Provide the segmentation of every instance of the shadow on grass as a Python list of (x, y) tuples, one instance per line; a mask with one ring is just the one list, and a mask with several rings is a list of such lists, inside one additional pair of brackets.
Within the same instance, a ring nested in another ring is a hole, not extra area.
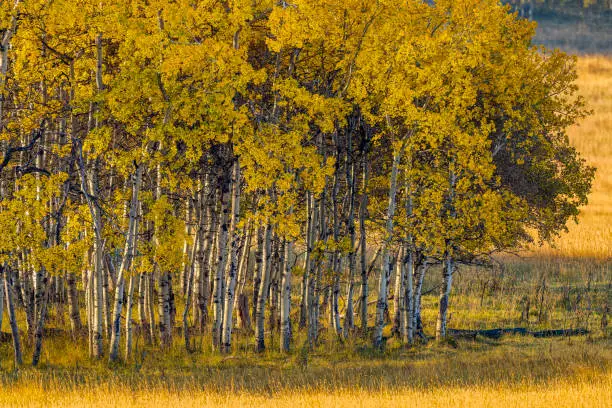
[(554, 339), (528, 339), (511, 336), (499, 342), (489, 340), (461, 341), (455, 346), (444, 344), (432, 344), (408, 350), (398, 348), (379, 351), (355, 343), (350, 352), (340, 355), (323, 350), (311, 352), (298, 348), (290, 355), (268, 352), (263, 355), (241, 352), (228, 356), (197, 354), (187, 356), (176, 349), (173, 356), (156, 356), (150, 351), (144, 354), (144, 361), (137, 355), (136, 363), (108, 365), (104, 362), (84, 362), (73, 366), (48, 364), (39, 369), (26, 368), (0, 371), (0, 383), (9, 389), (13, 385), (35, 384), (49, 390), (77, 389), (91, 387), (126, 387), (132, 390), (165, 389), (171, 391), (203, 390), (221, 392), (275, 393), (280, 391), (361, 389), (375, 391), (409, 388), (418, 389), (430, 389), (454, 386), (479, 386), (543, 384), (585, 376), (595, 377), (610, 374), (612, 358), (609, 340), (601, 339), (597, 341)]

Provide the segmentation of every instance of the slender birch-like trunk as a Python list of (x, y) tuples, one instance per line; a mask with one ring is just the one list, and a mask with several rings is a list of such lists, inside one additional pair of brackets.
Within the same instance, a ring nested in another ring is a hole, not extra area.
[(301, 287), (301, 298), (300, 309), (299, 328), (303, 328), (306, 327), (308, 316), (308, 306), (309, 304), (308, 299), (311, 263), (311, 259), (313, 248), (314, 235), (313, 220), (313, 194), (308, 190), (306, 197), (306, 214), (307, 218), (306, 229), (306, 250), (303, 271), (303, 275)]
[(261, 352), (265, 350), (265, 334), (264, 330), (265, 314), (265, 308), (267, 297), (269, 291), (271, 267), (271, 242), (272, 228), (268, 221), (264, 229), (263, 252), (262, 277), (258, 291), (255, 334), (257, 351)]
[(269, 303), (270, 307), (269, 320), (269, 326), (271, 342), (273, 342), (274, 332), (280, 324), (279, 307), (279, 297), (280, 293), (279, 286), (280, 285), (279, 281), (282, 275), (283, 261), (284, 250), (281, 247), (281, 243), (277, 235), (274, 235), (272, 242), (272, 254), (270, 280), (270, 299)]
[(238, 227), (240, 211), (240, 166), (239, 161), (237, 158), (234, 163), (232, 185), (233, 185), (232, 208), (232, 216), (230, 224), (231, 245), (230, 248), (230, 259), (228, 267), (226, 290), (224, 302), (224, 310), (221, 347), (222, 351), (227, 352), (231, 351), (231, 339), (234, 301), (239, 262), (238, 256), (239, 254), (239, 241), (240, 239)]
[(404, 275), (405, 269), (403, 260), (405, 256), (405, 247), (403, 244), (399, 250), (395, 272), (395, 281), (393, 305), (394, 305), (393, 314), (393, 323), (392, 334), (397, 335), (401, 334), (401, 311), (404, 300)]
[(44, 326), (47, 312), (49, 296), (48, 278), (47, 278), (46, 273), (43, 279), (44, 293), (42, 303), (40, 306), (39, 316), (38, 314), (36, 324), (34, 335), (34, 348), (32, 360), (32, 366), (36, 367), (39, 363), (42, 350), (42, 345), (44, 330)]
[(367, 242), (365, 221), (367, 216), (368, 196), (367, 192), (368, 178), (368, 172), (367, 155), (364, 153), (362, 161), (363, 173), (361, 198), (359, 216), (360, 240), (360, 262), (361, 282), (360, 305), (360, 315), (361, 331), (363, 336), (367, 336), (368, 324), (368, 307), (367, 302), (369, 293), (368, 278), (367, 251)]
[(185, 237), (183, 245), (183, 261), (181, 266), (181, 270), (179, 280), (180, 290), (182, 295), (185, 296), (186, 294), (186, 281), (192, 267), (192, 263), (189, 262), (191, 251), (192, 253), (191, 247), (189, 244), (188, 237), (190, 237), (192, 233), (191, 218), (192, 207), (191, 199), (188, 199), (186, 203), (185, 218)]
[(133, 298), (135, 283), (139, 278), (132, 275), (129, 282), (128, 288), (126, 310), (126, 317), (125, 328), (126, 334), (125, 351), (124, 355), (125, 361), (129, 361), (132, 351), (133, 328), (132, 321)]
[[(158, 298), (159, 327), (160, 341), (162, 348), (169, 348), (172, 341), (172, 325), (171, 321), (170, 278), (168, 271), (162, 270), (159, 264), (155, 264), (155, 269), (158, 274), (158, 283), (159, 287)], [(158, 163), (156, 171), (155, 200), (160, 200), (162, 195), (161, 180), (161, 165)], [(153, 242), (157, 249), (159, 246), (159, 237), (160, 233), (158, 220), (154, 220), (155, 229)], [(162, 150), (161, 143), (157, 149)]]
[(387, 305), (388, 291), (387, 284), (390, 274), (391, 257), (389, 247), (393, 235), (394, 223), (394, 218), (396, 206), (397, 182), (400, 161), (406, 144), (405, 141), (394, 155), (391, 172), (388, 205), (386, 217), (386, 225), (385, 229), (386, 237), (383, 246), (383, 262), (379, 286), (378, 300), (376, 306), (375, 328), (373, 342), (375, 347), (382, 347), (382, 336), (384, 324), (384, 316)]
[(103, 243), (99, 240), (95, 239), (94, 242), (94, 267), (92, 276), (93, 312), (93, 326), (92, 335), (94, 347), (93, 354), (93, 358), (101, 358), (103, 354), (103, 299), (102, 292), (103, 288), (102, 279), (102, 272), (103, 267), (102, 263)]
[[(241, 256), (240, 256), (238, 284), (234, 303), (234, 309), (240, 311), (237, 315), (237, 324), (239, 328), (249, 331), (251, 330), (251, 320), (249, 314), (248, 299), (244, 293), (247, 277), (249, 264), (251, 240), (253, 231), (249, 222), (244, 231), (244, 236)], [(243, 306), (239, 308), (240, 299), (242, 298)], [(244, 307), (244, 303), (246, 300), (246, 307)]]
[[(316, 319), (315, 307), (318, 307), (317, 276), (318, 265), (320, 261), (319, 259), (322, 255), (320, 253), (316, 253), (316, 257), (310, 261), (309, 270), (307, 299), (308, 331), (308, 341), (311, 348), (315, 346), (318, 329)], [(315, 239), (319, 238), (318, 234), (319, 224), (318, 202), (313, 199), (311, 194), (312, 213), (311, 242), (314, 250)]]
[[(112, 321), (112, 327), (109, 354), (109, 361), (114, 361), (118, 358), (118, 354), (120, 338), (120, 321), (124, 298), (125, 275), (129, 272), (135, 250), (137, 230), (137, 218), (139, 205), (138, 200), (142, 175), (142, 166), (138, 166), (135, 172), (133, 181), (131, 202), (129, 216), (128, 228), (124, 250), (122, 261), (117, 276), (117, 283), (115, 289), (115, 294)], [(126, 315), (126, 320), (131, 320), (130, 315)], [(132, 283), (133, 290), (133, 279), (129, 279)]]
[(451, 290), (453, 267), (454, 269), (453, 257), (448, 250), (445, 254), (445, 258), (443, 272), (443, 283), (440, 291), (439, 306), (439, 310), (436, 325), (436, 340), (440, 340), (446, 337), (448, 304)]
[(146, 274), (140, 273), (138, 281), (138, 315), (140, 324), (140, 328), (144, 338), (146, 344), (150, 344), (152, 343), (149, 323), (147, 319), (147, 315), (145, 306), (146, 282)]
[(26, 331), (29, 336), (31, 336), (34, 330), (34, 324), (35, 319), (34, 310), (34, 292), (32, 289), (32, 283), (29, 275), (27, 271), (27, 265), (25, 259), (21, 263), (19, 269), (22, 293), (22, 297), (24, 301), (26, 317), (25, 321), (26, 325)]
[[(339, 306), (340, 288), (341, 256), (339, 250), (335, 249), (331, 257), (332, 267), (332, 284), (330, 296), (331, 297), (330, 308), (330, 322), (337, 336), (342, 336), (342, 328), (340, 320)], [(339, 172), (340, 151), (338, 149), (336, 156), (336, 160), (337, 166), (334, 178), (334, 184), (332, 190), (332, 204), (333, 212), (332, 216), (333, 232), (333, 238), (335, 243), (338, 243), (340, 238), (340, 228), (338, 202), (339, 180), (340, 177)], [(335, 142), (338, 143), (337, 137)]]
[(288, 260), (293, 248), (293, 242), (287, 242), (284, 246), (284, 265), (281, 289), (281, 300), (280, 315), (281, 323), (280, 332), (281, 336), (280, 341), (280, 347), (282, 352), (290, 352), (290, 347), (292, 334), (290, 314), (291, 306), (291, 294), (292, 266)]
[(415, 334), (422, 338), (426, 337), (422, 331), (421, 318), (421, 307), (422, 289), (425, 275), (428, 267), (427, 260), (424, 260), (420, 266), (416, 270), (415, 282), (413, 300), (413, 305), (412, 326)]
[(103, 355), (103, 300), (102, 292), (103, 288), (102, 278), (103, 270), (103, 244), (101, 233), (102, 229), (100, 209), (93, 200), (96, 191), (94, 178), (96, 173), (95, 165), (88, 178), (86, 174), (82, 148), (82, 142), (74, 137), (73, 142), (76, 146), (78, 157), (78, 163), (81, 185), (81, 189), (85, 195), (87, 203), (93, 223), (94, 236), (93, 245), (93, 255), (94, 265), (90, 282), (90, 309), (91, 313), (90, 324), (91, 342), (92, 346), (90, 350), (94, 358), (101, 358)]
[(405, 245), (404, 257), (401, 263), (404, 269), (403, 276), (404, 282), (403, 286), (404, 292), (403, 301), (401, 304), (401, 311), (400, 315), (401, 321), (401, 334), (404, 342), (409, 345), (413, 344), (413, 335), (414, 331), (412, 315), (413, 303), (413, 279), (414, 261), (410, 242)]
[(73, 338), (77, 338), (83, 329), (81, 320), (80, 313), (78, 298), (78, 293), (76, 285), (76, 277), (74, 273), (71, 272), (67, 274), (68, 298), (68, 302), (69, 314), (71, 325), (71, 329)]
[(255, 266), (253, 282), (253, 306), (252, 319), (256, 322), (257, 318), (256, 316), (257, 312), (259, 291), (261, 283), (263, 263), (263, 255), (264, 237), (265, 233), (263, 228), (257, 228), (257, 247), (255, 253)]
[(104, 334), (105, 338), (109, 338), (111, 333), (111, 322), (110, 299), (109, 278), (111, 274), (109, 268), (102, 267), (102, 298), (103, 312)]
[(18, 329), (13, 299), (12, 285), (10, 284), (10, 280), (7, 272), (5, 271), (3, 278), (4, 289), (6, 293), (6, 304), (9, 321), (13, 343), (14, 355), (14, 361), (16, 366), (22, 365), (23, 361), (19, 331)]
[[(411, 187), (410, 174), (406, 170), (405, 199), (406, 223), (408, 230), (407, 236), (404, 245), (404, 256), (402, 260), (402, 264), (404, 269), (403, 276), (404, 281), (403, 286), (403, 302), (401, 305), (401, 311), (400, 315), (401, 323), (401, 333), (403, 341), (409, 345), (413, 344), (414, 334), (413, 317), (412, 319), (414, 303), (413, 296), (414, 261), (412, 228), (413, 204), (413, 200)], [(411, 165), (411, 158), (408, 164)]]
[(202, 241), (203, 226), (200, 220), (195, 240), (191, 248), (192, 250), (189, 258), (190, 260), (189, 264), (190, 266), (187, 274), (185, 286), (185, 305), (182, 318), (183, 334), (186, 350), (191, 352), (190, 341), (190, 337), (188, 319), (190, 305), (192, 301), (192, 297), (194, 282), (194, 277), (197, 263), (196, 259), (197, 255), (196, 254), (202, 244), (201, 239)]
[(149, 321), (150, 337), (154, 344), (156, 337), (156, 324), (154, 310), (154, 277), (153, 273), (149, 273), (146, 276), (145, 284), (146, 282), (145, 299), (145, 303), (147, 315), (147, 320)]
[[(348, 255), (348, 266), (349, 272), (347, 290), (346, 308), (344, 324), (344, 336), (347, 337), (349, 333), (355, 329), (354, 316), (354, 301), (355, 283), (356, 261), (356, 233), (354, 215), (356, 182), (355, 171), (355, 165), (351, 159), (350, 166), (350, 170), (347, 171), (347, 182), (349, 187), (348, 196), (349, 206), (347, 224), (350, 241), (350, 247)], [(351, 152), (349, 137), (349, 157)]]
[(216, 188), (211, 188), (207, 205), (207, 220), (210, 220), (208, 233), (198, 256), (200, 264), (199, 269), (200, 275), (196, 281), (198, 290), (197, 295), (194, 299), (194, 319), (201, 334), (208, 321), (208, 309), (207, 309), (210, 293), (209, 277), (214, 265), (214, 259), (216, 255), (217, 237), (217, 228), (218, 218), (215, 209)]
[(222, 344), (223, 313), (224, 297), (224, 281), (223, 276), (225, 271), (227, 260), (227, 252), (229, 215), (230, 209), (231, 181), (227, 176), (227, 170), (223, 169), (219, 172), (218, 183), (220, 189), (221, 199), (221, 219), (218, 230), (217, 264), (214, 279), (213, 308), (214, 319), (212, 329), (212, 344), (214, 349), (220, 349)]
[(170, 298), (168, 273), (163, 271), (158, 266), (157, 271), (159, 273), (158, 282), (159, 286), (158, 303), (159, 323), (160, 341), (163, 348), (168, 348), (171, 343), (172, 329), (170, 321), (170, 305), (169, 296)]
[[(439, 309), (436, 326), (436, 340), (440, 340), (446, 337), (447, 317), (449, 298), (451, 290), (452, 280), (452, 276), (454, 268), (453, 251), (453, 244), (451, 239), (446, 239), (446, 248), (444, 256), (443, 281), (441, 288), (439, 302)], [(451, 159), (449, 173), (449, 187), (447, 205), (451, 220), (456, 217), (454, 200), (455, 194), (455, 186), (457, 179), (452, 167), (455, 162)]]

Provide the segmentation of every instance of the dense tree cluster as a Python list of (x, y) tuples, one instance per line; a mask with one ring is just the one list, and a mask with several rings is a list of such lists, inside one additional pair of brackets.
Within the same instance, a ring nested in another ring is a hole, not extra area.
[[(214, 348), (231, 351), (233, 328), (254, 329), (256, 349), (265, 349), (264, 331), (279, 332), (281, 349), (289, 351), (295, 330), (307, 330), (309, 344), (315, 347), (322, 324), (339, 336), (370, 333), (367, 322), (373, 323), (373, 344), (381, 347), (390, 309), (395, 333), (409, 345), (424, 335), (419, 312), (423, 278), (431, 265), (442, 265), (443, 277), (435, 337), (444, 338), (453, 273), (461, 263), (485, 263), (490, 254), (553, 238), (586, 202), (593, 174), (569, 143), (564, 130), (585, 114), (582, 100), (576, 97), (574, 59), (530, 46), (535, 27), (493, 0), (388, 1), (342, 0), (247, 1), (125, 0), (15, 0), (0, 2), (0, 227), (0, 259), (7, 314), (12, 325), (16, 356), (21, 360), (15, 308), (24, 308), (26, 331), (35, 341), (34, 364), (39, 360), (47, 311), (67, 303), (73, 336), (89, 333), (90, 356), (118, 359), (123, 341), (129, 359), (135, 324), (148, 341), (166, 348), (181, 340), (189, 350), (194, 332), (210, 331)], [(367, 304), (376, 296), (372, 318)]]

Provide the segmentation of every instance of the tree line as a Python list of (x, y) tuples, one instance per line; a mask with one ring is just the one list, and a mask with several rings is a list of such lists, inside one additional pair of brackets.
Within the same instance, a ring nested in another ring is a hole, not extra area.
[(34, 343), (32, 364), (39, 363), (49, 310), (63, 317), (65, 303), (73, 337), (87, 336), (91, 358), (130, 359), (134, 329), (140, 330), (147, 343), (166, 349), (181, 341), (191, 351), (194, 333), (210, 333), (214, 349), (230, 353), (235, 327), (253, 333), (257, 351), (266, 349), (266, 331), (278, 334), (282, 351), (290, 351), (296, 330), (305, 330), (310, 348), (316, 346), (323, 325), (340, 338), (360, 334), (371, 336), (375, 348), (384, 345), (383, 329), (391, 319), (394, 334), (409, 346), (425, 336), (420, 314), (423, 279), (428, 272), (442, 270), (436, 338), (445, 338), (453, 273), (463, 264), (487, 265), (493, 254), (553, 239), (586, 202), (594, 172), (569, 143), (565, 130), (589, 112), (576, 94), (574, 58), (530, 45), (535, 26), (493, 0), (391, 1), (333, 0), (253, 1), (119, 0), (16, 0), (0, 2), (0, 200), (2, 299), (10, 324), (17, 364), (22, 361), (17, 313), (23, 312), (25, 331)]

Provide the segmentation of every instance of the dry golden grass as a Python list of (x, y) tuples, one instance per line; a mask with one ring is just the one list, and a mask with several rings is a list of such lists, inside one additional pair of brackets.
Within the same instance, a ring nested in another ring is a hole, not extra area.
[(309, 392), (281, 392), (265, 395), (242, 393), (221, 393), (191, 390), (180, 392), (175, 392), (164, 390), (142, 390), (131, 392), (118, 387), (110, 389), (103, 387), (86, 390), (61, 392), (57, 391), (50, 392), (40, 387), (17, 387), (11, 395), (0, 394), (0, 402), (3, 406), (26, 407), (44, 407), (51, 406), (63, 408), (74, 407), (180, 407), (184, 408), (199, 407), (283, 407), (291, 408), (304, 407), (396, 407), (400, 406), (423, 407), (556, 407), (612, 407), (612, 376), (608, 375), (600, 378), (579, 380), (572, 382), (558, 382), (544, 386), (523, 386), (519, 387), (489, 386), (467, 388), (459, 387), (419, 391), (410, 389), (369, 391), (356, 389), (320, 390), (313, 390)]
[(293, 407), (389, 407), (407, 404), (411, 406), (520, 407), (607, 407), (612, 405), (612, 351), (609, 341), (603, 338), (541, 339), (508, 336), (497, 342), (480, 339), (473, 341), (459, 341), (456, 347), (436, 344), (411, 350), (391, 346), (384, 354), (353, 348), (353, 354), (336, 353), (333, 349), (309, 355), (309, 365), (305, 367), (274, 353), (256, 356), (246, 354), (237, 359), (223, 359), (213, 356), (195, 359), (193, 365), (173, 362), (190, 357), (178, 354), (170, 360), (153, 360), (138, 369), (121, 365), (111, 370), (101, 364), (83, 362), (85, 366), (50, 366), (37, 370), (25, 368), (16, 373), (0, 372), (0, 407), (194, 407), (198, 406)]
[(601, 56), (585, 56), (578, 59), (579, 78), (577, 82), (581, 93), (586, 99), (589, 107), (593, 110), (593, 114), (568, 131), (571, 142), (589, 163), (598, 168), (588, 206), (583, 207), (578, 226), (572, 222), (569, 226), (569, 232), (556, 241), (555, 248), (547, 246), (535, 251), (536, 255), (543, 255), (557, 257), (612, 259), (612, 58)]

